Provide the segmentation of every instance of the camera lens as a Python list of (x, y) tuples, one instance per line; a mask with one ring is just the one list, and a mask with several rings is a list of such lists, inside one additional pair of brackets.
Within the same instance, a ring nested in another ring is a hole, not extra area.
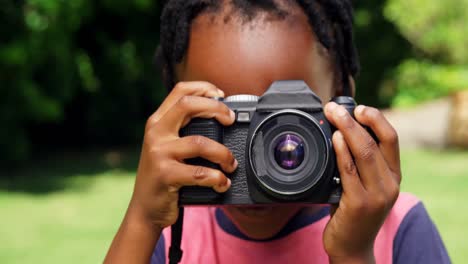
[(282, 135), (279, 139), (274, 151), (274, 156), (276, 161), (278, 165), (284, 169), (289, 170), (293, 170), (299, 167), (302, 163), (304, 159), (304, 144), (303, 140), (299, 137), (293, 134), (287, 134)]
[(253, 173), (254, 178), (262, 189), (277, 199), (290, 201), (301, 198), (308, 191), (315, 187), (323, 177), (327, 167), (329, 147), (328, 146), (328, 141), (319, 123), (315, 117), (299, 110), (289, 109), (285, 109), (269, 115), (260, 123), (257, 126), (253, 132), (248, 148), (249, 172)]

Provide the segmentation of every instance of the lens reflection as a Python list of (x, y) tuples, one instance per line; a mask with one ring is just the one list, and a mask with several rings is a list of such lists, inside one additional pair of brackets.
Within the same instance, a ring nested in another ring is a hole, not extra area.
[(304, 144), (303, 140), (299, 137), (293, 134), (285, 134), (280, 137), (275, 148), (275, 154), (274, 152), (275, 159), (278, 165), (284, 169), (291, 170), (295, 169), (301, 165), (304, 159)]

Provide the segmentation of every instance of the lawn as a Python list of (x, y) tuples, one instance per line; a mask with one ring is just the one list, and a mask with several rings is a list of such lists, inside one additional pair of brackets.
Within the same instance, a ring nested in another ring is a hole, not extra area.
[[(34, 162), (28, 167), (14, 173), (7, 174), (3, 172), (0, 178), (0, 263), (98, 263), (102, 261), (111, 240), (122, 218), (131, 194), (137, 160), (137, 154), (120, 155), (116, 153), (104, 153), (96, 152), (83, 154), (70, 153)], [(410, 191), (423, 199), (429, 212), (440, 231), (454, 263), (463, 263), (468, 257), (468, 245), (465, 221), (468, 217), (468, 152), (450, 152), (404, 151), (402, 155), (402, 164), (404, 172), (403, 191)]]

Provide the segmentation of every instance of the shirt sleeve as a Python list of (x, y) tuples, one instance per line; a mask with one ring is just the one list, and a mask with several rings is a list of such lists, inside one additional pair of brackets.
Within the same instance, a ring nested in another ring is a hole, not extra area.
[(400, 225), (394, 240), (393, 253), (393, 263), (398, 264), (434, 264), (442, 264), (451, 263), (449, 256), (437, 229), (431, 219), (422, 203), (420, 202), (411, 209), (407, 214)]
[(151, 260), (151, 264), (164, 264), (166, 263), (165, 248), (165, 241), (164, 236), (162, 233), (157, 243), (152, 256)]

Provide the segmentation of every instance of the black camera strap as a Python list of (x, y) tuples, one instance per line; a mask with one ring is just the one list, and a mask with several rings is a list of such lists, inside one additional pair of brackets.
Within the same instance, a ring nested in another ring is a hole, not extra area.
[(183, 228), (184, 209), (185, 208), (181, 207), (179, 209), (179, 213), (178, 218), (175, 224), (171, 226), (171, 244), (169, 250), (169, 263), (172, 264), (176, 264), (180, 262), (183, 254), (183, 252), (181, 249), (182, 232)]

